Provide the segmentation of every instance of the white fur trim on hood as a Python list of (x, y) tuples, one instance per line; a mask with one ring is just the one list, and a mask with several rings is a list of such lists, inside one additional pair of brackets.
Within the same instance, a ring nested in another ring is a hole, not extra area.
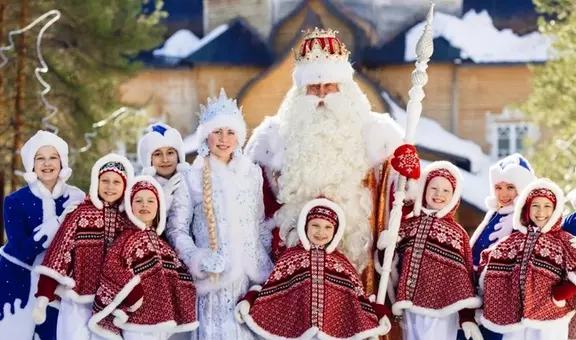
[[(134, 177), (134, 170), (132, 165), (128, 159), (120, 155), (114, 153), (110, 153), (98, 159), (92, 168), (91, 175), (91, 179), (89, 193), (90, 199), (94, 206), (98, 209), (103, 209), (103, 203), (99, 197), (98, 193), (99, 177), (99, 171), (101, 167), (110, 162), (117, 162), (121, 163), (124, 167), (126, 171), (126, 184), (130, 183)], [(121, 203), (120, 209), (123, 210), (123, 203)], [(126, 193), (125, 188), (124, 189), (124, 193)]]
[(346, 217), (343, 210), (339, 205), (328, 199), (322, 198), (314, 199), (306, 203), (301, 210), (298, 221), (297, 228), (299, 239), (305, 249), (310, 250), (311, 246), (307, 236), (306, 229), (307, 215), (311, 209), (317, 206), (325, 206), (333, 210), (338, 215), (338, 227), (336, 232), (326, 249), (326, 253), (331, 253), (335, 250), (342, 238), (346, 227)]
[(542, 178), (536, 180), (531, 183), (520, 193), (514, 209), (513, 222), (513, 228), (522, 232), (523, 233), (527, 233), (527, 227), (521, 224), (522, 211), (526, 203), (527, 198), (532, 191), (536, 189), (549, 189), (556, 197), (556, 205), (550, 218), (543, 228), (541, 232), (544, 233), (548, 232), (562, 217), (565, 201), (565, 197), (563, 192), (557, 184), (547, 179)]
[(445, 207), (439, 210), (436, 215), (438, 218), (442, 218), (452, 211), (456, 207), (460, 200), (463, 187), (463, 177), (458, 167), (447, 161), (437, 161), (430, 164), (423, 170), (418, 182), (418, 189), (414, 204), (414, 216), (419, 216), (423, 206), (424, 192), (427, 178), (430, 173), (435, 170), (444, 169), (448, 170), (455, 178), (456, 182), (452, 198)]
[(61, 169), (58, 177), (65, 182), (71, 175), (72, 171), (69, 166), (68, 155), (69, 151), (68, 144), (60, 137), (53, 133), (44, 130), (40, 130), (26, 142), (20, 151), (21, 156), (25, 171), (23, 176), (27, 183), (31, 184), (37, 181), (37, 176), (34, 170), (34, 159), (37, 152), (42, 146), (51, 146), (55, 148), (60, 157), (61, 165)]
[(293, 71), (293, 81), (295, 85), (299, 87), (313, 84), (336, 83), (341, 83), (353, 81), (354, 69), (348, 60), (323, 60), (321, 61), (316, 61), (296, 62), (296, 65)]
[(516, 153), (502, 159), (490, 167), (489, 174), (491, 196), (486, 198), (485, 203), (488, 209), (495, 210), (499, 208), (499, 206), (495, 191), (495, 185), (501, 182), (512, 183), (516, 188), (518, 194), (523, 191), (526, 186), (537, 179), (533, 169), (526, 159), (521, 155)]
[(142, 175), (140, 176), (136, 176), (133, 180), (128, 183), (124, 198), (124, 204), (126, 209), (126, 213), (128, 217), (139, 229), (144, 230), (148, 229), (145, 223), (136, 217), (133, 212), (130, 198), (135, 184), (142, 182), (146, 182), (152, 184), (156, 189), (158, 197), (158, 208), (159, 220), (156, 232), (159, 236), (164, 232), (166, 221), (166, 216), (167, 212), (166, 205), (166, 201), (162, 187), (158, 181), (151, 176), (147, 175)]
[(140, 140), (138, 144), (138, 159), (143, 168), (141, 173), (144, 175), (150, 175), (152, 176), (156, 174), (156, 170), (154, 166), (152, 166), (152, 154), (157, 150), (164, 147), (174, 148), (178, 155), (178, 162), (177, 171), (182, 170), (182, 164), (187, 168), (188, 165), (185, 160), (184, 146), (182, 137), (178, 130), (165, 124), (152, 124), (147, 128), (147, 132)]

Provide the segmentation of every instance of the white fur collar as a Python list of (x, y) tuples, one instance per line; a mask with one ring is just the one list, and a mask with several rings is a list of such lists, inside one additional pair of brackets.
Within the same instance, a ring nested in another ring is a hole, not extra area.
[(58, 180), (52, 192), (49, 191), (39, 179), (28, 185), (32, 193), (37, 197), (41, 199), (48, 198), (52, 199), (56, 199), (62, 196), (65, 192), (65, 184), (62, 179), (58, 179)]
[[(497, 213), (501, 215), (507, 215), (514, 212), (514, 204), (504, 207), (501, 208), (497, 210)], [(514, 203), (516, 203), (516, 199), (515, 198)]]
[[(232, 158), (227, 165), (210, 154), (209, 158), (212, 171), (219, 172), (226, 171), (230, 171), (236, 173), (243, 173), (247, 172), (250, 167), (252, 163), (248, 157), (242, 155), (238, 156)], [(198, 156), (194, 161), (192, 167), (200, 169), (204, 166), (205, 157)]]

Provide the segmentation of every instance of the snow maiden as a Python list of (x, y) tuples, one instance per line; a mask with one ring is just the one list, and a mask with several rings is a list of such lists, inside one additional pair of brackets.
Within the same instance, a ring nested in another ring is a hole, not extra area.
[(107, 252), (93, 306), (94, 314), (89, 322), (90, 329), (98, 335), (111, 340), (166, 340), (170, 334), (192, 331), (198, 327), (195, 308), (196, 294), (192, 278), (178, 259), (176, 253), (160, 236), (164, 230), (166, 219), (166, 203), (162, 188), (158, 182), (150, 176), (139, 176), (126, 188), (125, 203), (127, 214), (133, 224), (126, 227)]
[(178, 190), (168, 217), (168, 239), (195, 279), (198, 297), (197, 308), (200, 325), (197, 332), (199, 339), (224, 340), (234, 339), (241, 340), (255, 339), (254, 335), (235, 321), (234, 311), (235, 305), (246, 293), (251, 285), (264, 283), (272, 269), (272, 262), (259, 240), (259, 227), (264, 218), (261, 169), (241, 153), (246, 136), (246, 126), (235, 100), (228, 99), (222, 88), (219, 98), (209, 98), (207, 107), (201, 105), (200, 124), (197, 133), (201, 141), (198, 156), (184, 178), (190, 190)]
[(388, 333), (391, 327), (389, 309), (372, 301), (366, 294), (360, 278), (352, 264), (337, 248), (346, 227), (345, 213), (336, 203), (324, 198), (310, 200), (302, 209), (298, 222), (298, 234), (300, 241), (297, 246), (289, 248), (283, 253), (263, 287), (254, 286), (237, 306), (239, 322), (246, 322), (247, 326), (262, 338), (271, 340), (284, 339), (364, 339)]
[(66, 214), (84, 199), (84, 193), (75, 187), (64, 184), (72, 172), (68, 165), (68, 144), (55, 134), (45, 131), (39, 131), (26, 142), (20, 151), (25, 171), (24, 178), (28, 185), (5, 197), (3, 215), (8, 242), (0, 251), (0, 315), (0, 333), (2, 338), (14, 340), (29, 340), (35, 338), (35, 334), (41, 340), (56, 339), (57, 308), (47, 307), (47, 320), (42, 326), (36, 326), (33, 321), (32, 312), (37, 299), (33, 296), (36, 292), (38, 277), (32, 270), (43, 261), (44, 255)]
[(519, 231), (513, 233), (495, 246), (484, 251), (479, 269), (481, 273), (480, 284), (483, 291), (484, 303), (481, 323), (490, 330), (503, 334), (503, 340), (535, 340), (568, 339), (568, 325), (575, 312), (573, 298), (576, 291), (576, 249), (571, 246), (572, 235), (560, 228), (564, 203), (564, 195), (557, 185), (546, 179), (538, 179), (526, 187), (516, 202), (513, 218), (514, 228)]
[(34, 320), (38, 325), (44, 323), (46, 316), (46, 308), (49, 301), (54, 301), (58, 296), (61, 301), (58, 321), (59, 339), (90, 340), (98, 340), (94, 334), (90, 334), (87, 323), (92, 313), (92, 304), (98, 285), (103, 261), (105, 253), (123, 228), (130, 223), (124, 211), (122, 201), (127, 182), (134, 177), (132, 165), (126, 158), (115, 154), (109, 154), (99, 159), (92, 168), (89, 196), (73, 211), (64, 220), (47, 252), (42, 264), (35, 269), (40, 275), (37, 294), (38, 300), (33, 314)]
[[(474, 320), (475, 309), (481, 306), (481, 300), (476, 294), (471, 250), (467, 233), (453, 218), (459, 203), (462, 190), (462, 178), (458, 168), (447, 161), (437, 161), (426, 167), (417, 183), (417, 191), (414, 202), (413, 216), (403, 220), (400, 227), (396, 254), (399, 258), (399, 278), (395, 301), (392, 307), (393, 315), (402, 316), (406, 327), (403, 331), (404, 340), (429, 339), (432, 333), (436, 339), (455, 339), (460, 325), (468, 339), (481, 340), (482, 336)], [(379, 241), (379, 246), (386, 248), (397, 241), (388, 236), (386, 244)]]

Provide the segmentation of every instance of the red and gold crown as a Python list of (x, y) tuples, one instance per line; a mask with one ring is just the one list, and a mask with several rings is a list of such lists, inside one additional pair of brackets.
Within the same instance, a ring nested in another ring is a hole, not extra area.
[(313, 30), (309, 30), (303, 31), (304, 35), (304, 39), (302, 42), (298, 51), (294, 50), (294, 57), (297, 63), (303, 62), (327, 60), (342, 61), (348, 61), (350, 53), (344, 44), (336, 37), (337, 31), (329, 29), (327, 30), (316, 28)]

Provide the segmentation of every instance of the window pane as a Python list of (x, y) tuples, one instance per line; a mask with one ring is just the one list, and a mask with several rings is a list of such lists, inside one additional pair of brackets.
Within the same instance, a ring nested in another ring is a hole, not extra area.
[(516, 152), (521, 152), (524, 150), (523, 141), (528, 132), (528, 126), (524, 124), (520, 125), (515, 126), (516, 134)]
[(510, 149), (511, 145), (510, 140), (510, 132), (511, 130), (509, 126), (497, 126), (497, 134), (498, 138), (497, 143), (497, 153), (499, 158), (504, 157), (510, 154)]

